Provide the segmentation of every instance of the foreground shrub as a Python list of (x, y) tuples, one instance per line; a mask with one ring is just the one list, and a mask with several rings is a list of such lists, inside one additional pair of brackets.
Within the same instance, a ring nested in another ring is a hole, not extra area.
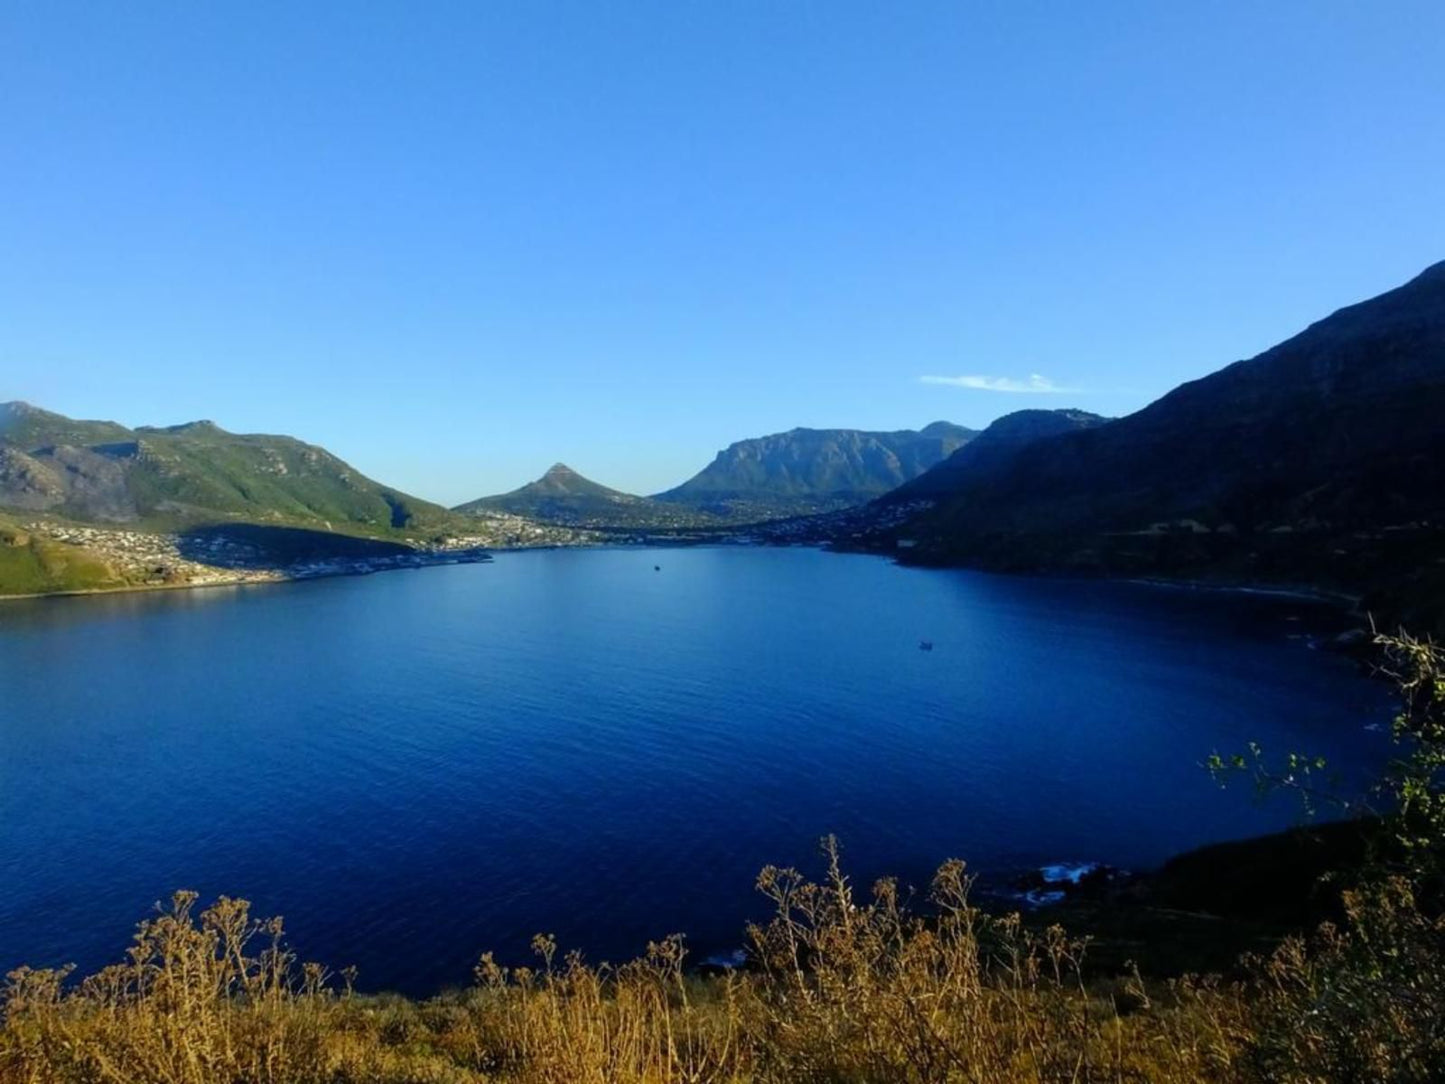
[(1327, 923), (1313, 938), (1289, 937), (1269, 959), (1258, 963), (1257, 995), (1250, 1000), (1250, 1059), (1262, 1079), (1297, 1082), (1334, 1081), (1445, 1082), (1445, 920), (1422, 913), (1407, 881), (1396, 878), (1346, 893), (1347, 925), (1341, 930)]
[(1434, 643), (1403, 636), (1377, 638), (1385, 658), (1383, 668), (1399, 689), (1401, 705), (1392, 730), (1399, 752), (1378, 786), (1383, 807), (1371, 860), (1354, 875), (1354, 886), (1343, 893), (1344, 923), (1323, 925), (1313, 937), (1290, 937), (1266, 960), (1252, 962), (1256, 980), (1250, 1001), (1249, 1059), (1263, 1079), (1287, 1081), (1445, 1082), (1445, 910), (1442, 906), (1442, 857), (1445, 853), (1445, 656)]
[(1089, 989), (1079, 971), (1084, 947), (1056, 929), (1035, 936), (1013, 919), (991, 919), (970, 905), (964, 867), (954, 861), (939, 869), (926, 916), (904, 910), (892, 881), (879, 882), (867, 903), (855, 900), (830, 839), (825, 880), (813, 883), (794, 870), (766, 869), (758, 884), (776, 907), (771, 921), (749, 931), (757, 967), (709, 979), (687, 975), (683, 942), (677, 936), (651, 945), (644, 956), (620, 967), (588, 966), (576, 955), (560, 958), (551, 938), (536, 939), (537, 967), (508, 969), (484, 955), (470, 991), (426, 1002), (360, 996), (316, 965), (299, 965), (282, 944), (280, 922), (253, 920), (244, 901), (223, 899), (196, 916), (194, 894), (178, 893), (168, 912), (140, 926), (128, 960), (70, 986), (65, 972), (20, 970), (10, 974), (0, 1041), (0, 1081), (188, 1084), (376, 1081), (705, 1082), (1191, 1081), (1228, 1075), (1237, 1057), (1242, 1007), (1234, 991), (1179, 985), (1153, 1001), (1136, 980), (1120, 991)]
[(825, 875), (815, 882), (794, 869), (763, 869), (757, 887), (772, 904), (771, 919), (749, 929), (750, 967), (710, 979), (688, 975), (682, 938), (665, 938), (622, 967), (590, 966), (543, 935), (535, 940), (536, 965), (509, 969), (483, 955), (470, 990), (424, 1002), (354, 995), (351, 976), (298, 962), (284, 945), (280, 920), (255, 920), (244, 901), (223, 898), (197, 915), (195, 894), (179, 893), (165, 913), (140, 925), (126, 961), (74, 983), (66, 971), (17, 970), (8, 976), (0, 1038), (0, 1084), (337, 1084), (507, 1081), (519, 1084), (920, 1084), (1058, 1082), (1420, 1082), (1445, 1080), (1445, 924), (1441, 918), (1442, 773), (1445, 769), (1445, 664), (1435, 646), (1403, 639), (1385, 641), (1403, 697), (1395, 734), (1403, 754), (1385, 778), (1392, 805), (1377, 821), (1383, 839), (1375, 860), (1345, 895), (1344, 919), (1248, 963), (1241, 981), (1199, 980), (1148, 986), (1136, 974), (1091, 982), (1083, 968), (1087, 944), (1057, 927), (1037, 932), (972, 907), (964, 866), (950, 861), (936, 873), (923, 908), (904, 907), (896, 883), (883, 879), (861, 900), (842, 870), (835, 842), (824, 841)]

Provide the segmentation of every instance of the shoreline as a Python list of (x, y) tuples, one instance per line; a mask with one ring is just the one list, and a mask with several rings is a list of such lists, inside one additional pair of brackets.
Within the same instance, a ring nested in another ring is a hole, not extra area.
[(1173, 589), (1260, 596), (1319, 603), (1346, 610), (1352, 615), (1356, 614), (1365, 596), (1338, 590), (1295, 585), (1251, 583), (1244, 582), (1236, 583), (1155, 577), (1104, 577), (1120, 582)]
[[(135, 584), (102, 588), (85, 588), (15, 594), (0, 593), (0, 606), (9, 601), (87, 597), (161, 591), (205, 590), (214, 588), (293, 584), (310, 580), (419, 569), (446, 565), (491, 562), (496, 554), (568, 549), (585, 550), (694, 548), (707, 545), (779, 548), (776, 543), (718, 540), (669, 542), (651, 539), (642, 543), (612, 542), (506, 547), (494, 547), (481, 551), (463, 551), (469, 556), (453, 558), (420, 554), (408, 555), (421, 560), (384, 567), (353, 567), (296, 575), (280, 570), (255, 570), (250, 574), (258, 577), (179, 583)], [(1044, 571), (1006, 572), (968, 564), (944, 565), (915, 563), (899, 559), (896, 554), (876, 550), (840, 548), (823, 541), (792, 543), (782, 548), (812, 548), (823, 552), (881, 557), (901, 567), (937, 570), (965, 570), (988, 574), (1084, 582), (1104, 581), (1159, 588), (1281, 598), (1327, 605), (1358, 618), (1364, 596), (1335, 589), (1287, 584), (1218, 581), (1154, 576), (1074, 575)]]
[[(1060, 912), (1052, 909), (1063, 904), (1066, 914), (1069, 908), (1085, 909), (1087, 913), (1079, 924), (1087, 929), (1086, 922), (1103, 921), (1096, 915), (1114, 907), (1116, 899), (1139, 903), (1132, 888), (1141, 879), (1151, 880), (1160, 875), (1165, 867), (1198, 850), (1229, 847), (1248, 840), (1266, 840), (1268, 836), (1251, 836), (1239, 841), (1227, 840), (1217, 844), (1209, 844), (1166, 857), (1157, 868), (1140, 870), (1141, 878), (1132, 878), (1127, 882), (1111, 883), (1106, 879), (1100, 887), (1106, 891), (1103, 903), (1086, 892), (1070, 893), (1070, 897), (1055, 901), (1048, 901), (1036, 911), (1019, 903), (1012, 904), (1012, 909), (1033, 911), (1041, 921), (1047, 921)], [(159, 584), (69, 592), (56, 592), (26, 596), (9, 596), (34, 598), (63, 597), (90, 594), (106, 594), (146, 590), (176, 590), (207, 587), (237, 587), (268, 583), (276, 584), (296, 582), (303, 579), (318, 579), (344, 575), (366, 575), (373, 571), (398, 571), (409, 568), (424, 568), (439, 564), (471, 563), (439, 554), (431, 555), (432, 559), (415, 563), (381, 568), (338, 567), (321, 574), (261, 580), (237, 580), (196, 584)], [(1233, 585), (1203, 582), (1178, 581), (1151, 578), (1120, 581), (1136, 583), (1140, 586), (1182, 588), (1275, 596), (1282, 596), (1328, 601), (1316, 592), (1263, 588), (1258, 585)], [(505, 547), (495, 552), (499, 561), (502, 554), (518, 554), (530, 552), (535, 549), (607, 549), (623, 551), (640, 551), (682, 548), (656, 545), (638, 546), (613, 544), (604, 546)], [(1144, 902), (1126, 918), (1130, 921), (1153, 921), (1153, 917), (1161, 913), (1160, 907), (1178, 905), (1178, 900)], [(1116, 941), (1126, 941), (1133, 931), (1128, 928), (1129, 924), (1121, 920), (1117, 925), (1111, 923), (1102, 929), (1104, 936), (1111, 936)], [(1117, 577), (1074, 577), (1044, 576), (1050, 578), (1072, 580), (1076, 582), (1093, 582), (1099, 579), (1122, 580)], [(446, 590), (445, 582), (438, 582), (427, 587), (417, 584), (416, 590)], [(1059, 879), (1046, 876), (1040, 888), (1051, 889), (1057, 885)], [(694, 964), (719, 966), (721, 962), (703, 957)], [(1066, 878), (1072, 886), (1079, 886), (1081, 878)], [(1192, 900), (1187, 910), (1196, 911), (1202, 909)], [(478, 563), (491, 563), (491, 554), (486, 554)], [(817, 550), (827, 548), (814, 545), (797, 547)], [(1217, 922), (1218, 918), (1210, 918), (1209, 923)], [(875, 553), (867, 556), (888, 556)], [(365, 593), (365, 588), (357, 588), (360, 592)], [(991, 871), (981, 870), (986, 876)], [(0, 622), (4, 615), (0, 609)], [(1218, 872), (1212, 866), (1210, 872)], [(245, 601), (238, 598), (232, 602)], [(482, 581), (471, 581), (480, 585)]]
[(1353, 617), (1362, 617), (1360, 607), (1366, 596), (1336, 588), (1314, 587), (1291, 583), (1245, 580), (1231, 581), (1227, 579), (1213, 580), (1181, 577), (1126, 575), (1103, 572), (1090, 574), (1042, 569), (1023, 571), (1010, 571), (990, 568), (977, 564), (944, 564), (913, 562), (880, 551), (835, 549), (821, 544), (832, 552), (871, 554), (889, 558), (901, 567), (916, 569), (970, 571), (984, 574), (1081, 583), (1107, 582), (1167, 589), (1268, 597), (1327, 605)]
[(389, 567), (355, 567), (300, 574), (290, 574), (280, 570), (256, 570), (233, 579), (224, 579), (196, 582), (138, 584), (101, 588), (84, 588), (17, 594), (0, 593), (0, 605), (13, 601), (88, 597), (170, 591), (197, 591), (209, 589), (288, 585), (315, 580), (413, 570), (463, 564), (485, 564), (493, 561), (492, 551), (480, 551), (463, 557), (446, 557), (424, 558), (415, 562), (398, 563)]

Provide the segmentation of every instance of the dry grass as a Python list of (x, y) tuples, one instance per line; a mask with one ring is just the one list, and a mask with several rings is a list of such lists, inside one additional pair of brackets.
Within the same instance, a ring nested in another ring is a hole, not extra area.
[(168, 912), (140, 926), (127, 960), (73, 985), (62, 972), (20, 970), (10, 976), (0, 1045), (0, 1081), (211, 1084), (215, 1082), (512, 1081), (556, 1084), (670, 1082), (1194, 1081), (1229, 1077), (1240, 1052), (1244, 1010), (1238, 991), (1180, 984), (1151, 999), (1135, 979), (1114, 990), (1090, 990), (1079, 976), (1083, 947), (1057, 930), (1033, 936), (1014, 919), (991, 919), (969, 905), (963, 865), (949, 862), (937, 872), (927, 919), (901, 908), (892, 882), (880, 882), (867, 902), (857, 901), (828, 841), (826, 878), (812, 883), (793, 870), (764, 869), (758, 886), (775, 903), (772, 921), (749, 930), (757, 968), (711, 979), (687, 975), (681, 938), (653, 943), (644, 956), (619, 968), (591, 967), (539, 936), (536, 967), (507, 970), (485, 955), (469, 992), (424, 1002), (353, 995), (348, 978), (296, 962), (283, 945), (280, 922), (253, 920), (244, 901), (224, 899), (196, 915), (194, 894), (179, 893)]
[(1249, 963), (1246, 982), (1185, 981), (1147, 988), (1136, 973), (1105, 983), (1084, 981), (1084, 945), (1057, 928), (1035, 934), (1013, 917), (990, 917), (969, 904), (969, 881), (958, 861), (940, 867), (921, 913), (901, 906), (896, 885), (885, 879), (860, 900), (842, 871), (834, 842), (825, 840), (825, 874), (816, 882), (791, 869), (765, 868), (757, 886), (772, 903), (772, 919), (748, 930), (753, 967), (707, 980), (686, 973), (682, 939), (663, 939), (627, 965), (592, 967), (539, 936), (536, 967), (510, 969), (483, 955), (471, 990), (424, 1002), (354, 995), (351, 976), (300, 963), (286, 949), (279, 920), (257, 921), (244, 901), (223, 898), (197, 914), (195, 894), (178, 893), (169, 911), (141, 925), (125, 961), (75, 983), (66, 972), (19, 970), (8, 976), (0, 1038), (0, 1084), (381, 1084), (503, 1081), (521, 1084), (793, 1084), (1019, 1084), (1023, 1083), (1445, 1081), (1445, 922), (1440, 918), (1441, 840), (1445, 838), (1445, 660), (1433, 645), (1398, 639), (1386, 644), (1398, 666), (1403, 708), (1395, 731), (1406, 755), (1386, 779), (1398, 813), (1380, 820), (1402, 860), (1367, 873), (1347, 896), (1347, 919)]

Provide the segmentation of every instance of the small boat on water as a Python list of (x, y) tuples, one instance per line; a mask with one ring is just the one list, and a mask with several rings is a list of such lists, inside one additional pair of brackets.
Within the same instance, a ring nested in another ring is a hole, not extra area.
[(928, 652), (932, 651), (934, 647), (934, 643), (929, 640), (922, 640), (919, 644), (919, 649), (922, 651)]

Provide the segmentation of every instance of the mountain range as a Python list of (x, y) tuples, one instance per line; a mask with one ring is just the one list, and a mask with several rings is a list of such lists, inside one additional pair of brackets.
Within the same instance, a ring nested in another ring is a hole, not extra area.
[[(325, 450), (289, 437), (232, 434), (207, 421), (159, 429), (71, 419), (21, 403), (0, 404), (0, 509), (11, 511), (10, 537), (20, 537), (18, 520), (36, 516), (147, 528), (258, 523), (403, 539), (466, 530), (480, 518), (507, 515), (534, 522), (625, 531), (729, 532), (744, 524), (783, 519), (770, 536), (889, 550), (908, 560), (1007, 569), (1166, 575), (1325, 586), (1382, 600), (1385, 611), (1405, 613), (1445, 594), (1445, 262), (1392, 291), (1340, 310), (1268, 351), (1181, 386), (1133, 415), (1111, 420), (1079, 410), (1024, 410), (1002, 417), (980, 432), (945, 422), (894, 432), (801, 429), (735, 442), (684, 484), (647, 498), (609, 489), (558, 463), (532, 484), (448, 510), (371, 480)], [(45, 550), (51, 566), (65, 554)]]
[[(1331, 586), (1375, 598), (1390, 613), (1445, 594), (1441, 528), (1445, 521), (1445, 263), (1439, 263), (1397, 289), (1339, 311), (1259, 355), (1183, 385), (1137, 413), (1115, 420), (1056, 417), (1034, 437), (987, 455), (989, 432), (879, 505), (916, 495), (933, 506), (892, 529), (890, 538), (909, 542), (908, 560), (1026, 570), (1042, 569), (1195, 575)], [(1014, 424), (1017, 414), (990, 428)]]
[(657, 499), (736, 518), (739, 513), (755, 518), (823, 511), (864, 503), (891, 490), (934, 467), (976, 436), (976, 431), (939, 420), (919, 430), (876, 432), (845, 429), (794, 429), (786, 432), (737, 442), (719, 452), (713, 462), (684, 484), (657, 495)]
[(932, 468), (976, 436), (974, 431), (940, 420), (919, 431), (874, 432), (844, 429), (817, 430), (804, 428), (736, 442), (718, 453), (714, 461), (682, 485), (651, 497), (632, 495), (595, 483), (559, 462), (536, 480), (513, 491), (468, 502), (453, 509), (458, 513), (507, 512), (557, 524), (606, 528), (717, 528), (829, 511), (864, 504)]
[(23, 403), (0, 403), (0, 506), (24, 513), (42, 513), (82, 522), (163, 526), (221, 521), (293, 524), (352, 532), (420, 531), (445, 526), (452, 518), (445, 509), (375, 482), (324, 449), (286, 436), (239, 435), (204, 420), (166, 428), (128, 428), (109, 421), (78, 421)]

